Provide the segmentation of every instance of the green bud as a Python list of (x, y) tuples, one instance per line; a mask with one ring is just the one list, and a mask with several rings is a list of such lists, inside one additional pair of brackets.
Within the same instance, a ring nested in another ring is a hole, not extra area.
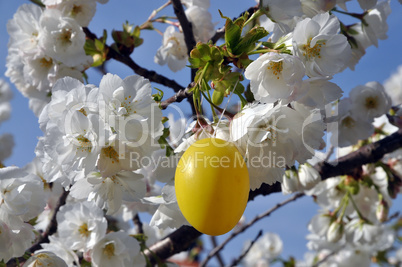
[(212, 100), (213, 104), (217, 105), (218, 107), (223, 101), (224, 97), (224, 93), (217, 90), (214, 90), (212, 96)]

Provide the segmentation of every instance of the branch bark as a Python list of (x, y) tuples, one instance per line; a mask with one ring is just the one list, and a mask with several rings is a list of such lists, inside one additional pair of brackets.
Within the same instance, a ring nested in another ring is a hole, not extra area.
[(324, 161), (317, 164), (313, 167), (320, 173), (322, 180), (341, 175), (354, 174), (353, 170), (366, 164), (370, 163), (374, 163), (378, 161), (383, 158), (385, 154), (390, 153), (402, 147), (402, 129), (400, 129), (391, 135), (384, 138), (378, 141), (364, 146), (359, 149), (344, 156), (336, 160), (329, 162)]
[(158, 261), (158, 259), (163, 261), (164, 260), (179, 252), (186, 250), (194, 240), (201, 236), (202, 234), (194, 228), (190, 226), (183, 226), (178, 229), (160, 241), (150, 247), (149, 250), (145, 251), (145, 255), (148, 257), (151, 264), (155, 265)]
[(183, 32), (186, 45), (187, 49), (187, 53), (189, 56), (192, 49), (193, 49), (196, 44), (192, 27), (192, 25), (188, 20), (180, 0), (172, 0), (174, 11), (180, 23)]
[[(176, 92), (177, 92), (185, 88), (179, 84), (175, 81), (155, 72), (156, 71), (146, 69), (140, 66), (130, 57), (119, 53), (109, 46), (104, 44), (108, 51), (107, 57), (115, 59), (115, 60), (124, 64), (131, 68), (135, 73), (144, 77), (148, 79), (153, 82), (161, 84), (171, 88)], [(85, 34), (87, 38), (92, 39), (92, 40), (97, 39), (97, 36), (88, 29), (89, 28), (84, 27), (83, 29)]]
[(176, 102), (180, 102), (184, 99), (188, 98), (189, 100), (192, 95), (192, 92), (188, 91), (193, 87), (194, 87), (194, 83), (190, 83), (188, 87), (184, 89), (179, 90), (176, 94), (169, 98), (165, 100), (160, 102), (160, 108), (164, 110), (165, 109), (171, 104)]

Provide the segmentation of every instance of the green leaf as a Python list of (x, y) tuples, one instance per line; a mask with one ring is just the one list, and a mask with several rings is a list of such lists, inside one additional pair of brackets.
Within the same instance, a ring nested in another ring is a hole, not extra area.
[(261, 38), (266, 37), (269, 33), (262, 27), (255, 27), (246, 34), (234, 48), (233, 51), (236, 55), (239, 55), (245, 52), (248, 52), (249, 48), (254, 48), (256, 42), (260, 40)]
[(163, 91), (157, 88), (154, 88), (159, 92), (157, 93), (152, 95), (153, 100), (157, 102), (160, 102), (162, 100), (164, 93)]

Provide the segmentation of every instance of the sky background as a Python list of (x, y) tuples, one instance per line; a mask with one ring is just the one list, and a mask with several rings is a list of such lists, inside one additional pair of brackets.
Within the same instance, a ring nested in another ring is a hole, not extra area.
[[(305, 237), (307, 233), (307, 225), (311, 217), (316, 213), (319, 208), (310, 198), (305, 197), (277, 211), (270, 217), (259, 222), (250, 230), (234, 239), (222, 252), (228, 264), (232, 256), (240, 254), (244, 241), (255, 237), (260, 229), (266, 232), (274, 232), (280, 235), (284, 243), (284, 251), (282, 255), (287, 258), (290, 254), (301, 260), (307, 250)], [(395, 0), (391, 0), (392, 13), (388, 18), (389, 31), (387, 40), (379, 40), (379, 47), (370, 47), (353, 72), (348, 69), (341, 73), (334, 76), (332, 80), (344, 90), (346, 95), (349, 90), (370, 81), (384, 82), (402, 63), (402, 53), (400, 48), (402, 41), (401, 29), (402, 23), (402, 6)], [(28, 101), (11, 84), (14, 95), (12, 102), (12, 112), (10, 120), (3, 122), (0, 126), (0, 134), (7, 132), (14, 136), (15, 145), (12, 156), (5, 161), (5, 165), (12, 165), (23, 166), (33, 159), (37, 138), (42, 135), (36, 118), (28, 106)], [(91, 31), (100, 36), (104, 28), (110, 33), (112, 29), (121, 29), (122, 25), (126, 20), (135, 25), (141, 25), (154, 10), (166, 2), (159, 0), (146, 1), (132, 0), (111, 0), (106, 5), (97, 4), (97, 12), (89, 27)], [(142, 67), (156, 71), (178, 81), (181, 85), (186, 86), (190, 81), (190, 73), (188, 68), (176, 73), (171, 72), (166, 66), (162, 67), (154, 63), (153, 58), (162, 41), (161, 35), (154, 31), (142, 31), (141, 36), (144, 40), (144, 44), (135, 51), (132, 57)], [(30, 2), (19, 0), (0, 0), (0, 77), (10, 81), (4, 76), (7, 51), (8, 35), (6, 29), (7, 20), (11, 19), (19, 6)], [(236, 17), (243, 11), (256, 4), (254, 0), (211, 0), (210, 11), (218, 29), (225, 23), (219, 16), (218, 9), (227, 17)], [(287, 198), (279, 194), (274, 194), (267, 197), (260, 197), (249, 203), (245, 213), (247, 220), (251, 220), (256, 214), (261, 213)], [(108, 71), (123, 78), (133, 74), (130, 68), (116, 62), (110, 62), (107, 66)], [(101, 78), (98, 72), (88, 71), (89, 83), (98, 85)], [(158, 84), (153, 86), (164, 90), (166, 97), (170, 96), (172, 91)], [(184, 101), (178, 106), (189, 113), (189, 105)], [(349, 10), (360, 12), (360, 9), (354, 9), (357, 4), (347, 3)], [(172, 14), (172, 8), (170, 7), (160, 14)], [(154, 25), (163, 32), (166, 26), (159, 24)], [(209, 240), (205, 238), (205, 248), (207, 249), (211, 246)], [(349, 18), (341, 17), (346, 24), (353, 22)], [(393, 209), (402, 205), (400, 200), (394, 203)], [(109, 35), (108, 44), (112, 44), (112, 39)], [(222, 241), (227, 235), (217, 238)], [(143, 219), (149, 217), (142, 215)]]

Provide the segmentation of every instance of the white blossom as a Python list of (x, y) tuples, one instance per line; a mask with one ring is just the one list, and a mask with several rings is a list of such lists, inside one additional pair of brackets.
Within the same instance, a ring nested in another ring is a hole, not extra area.
[(384, 87), (386, 92), (390, 97), (393, 105), (398, 105), (402, 104), (402, 65), (400, 65), (397, 69), (384, 83)]
[(197, 42), (203, 42), (205, 43), (215, 34), (214, 25), (212, 22), (212, 17), (208, 10), (202, 7), (198, 6), (192, 6), (184, 11), (185, 13), (190, 23), (191, 23), (194, 35)]
[(6, 213), (19, 216), (24, 220), (29, 220), (37, 216), (42, 211), (45, 206), (45, 199), (43, 196), (43, 183), (36, 175), (27, 173), (18, 167), (5, 167), (0, 169), (0, 210), (4, 210)]
[(57, 9), (60, 10), (63, 15), (63, 16), (70, 17), (77, 21), (79, 25), (83, 27), (87, 27), (95, 14), (96, 10), (96, 0), (84, 0), (86, 1), (78, 0), (71, 0), (67, 1), (64, 1), (52, 7)]
[(346, 239), (353, 245), (357, 247), (362, 247), (369, 251), (380, 251), (388, 249), (393, 244), (394, 240), (394, 233), (392, 229), (385, 225), (374, 225), (365, 223), (357, 218), (348, 223), (345, 228)]
[(186, 66), (188, 57), (187, 54), (187, 48), (185, 42), (183, 33), (175, 31), (175, 26), (170, 26), (166, 28), (163, 37), (162, 46), (158, 50), (154, 58), (155, 63), (160, 64), (158, 65), (163, 65), (167, 64), (170, 69), (174, 72), (184, 68)]
[(86, 202), (68, 203), (61, 207), (57, 214), (58, 230), (58, 235), (61, 241), (69, 247), (70, 247), (74, 250), (86, 251), (93, 248), (96, 243), (106, 235), (107, 222), (103, 215), (103, 211), (99, 208), (95, 206), (94, 202)]
[[(146, 144), (154, 142), (162, 135), (163, 127), (161, 120), (162, 114), (158, 106), (152, 99), (152, 89), (150, 81), (138, 75), (127, 76), (124, 80), (116, 75), (108, 74), (102, 78), (99, 87), (99, 92), (104, 103), (104, 107), (101, 108), (100, 113), (104, 120), (117, 131), (119, 140), (125, 141), (134, 142), (136, 147), (146, 152), (153, 152), (148, 150), (152, 148)], [(143, 149), (139, 146), (145, 146)]]
[(198, 6), (203, 8), (208, 9), (210, 5), (210, 0), (182, 0), (181, 2), (188, 7), (194, 6)]
[[(246, 255), (243, 260), (244, 265), (248, 267), (256, 267), (269, 266), (269, 262), (279, 256), (282, 251), (283, 247), (283, 242), (277, 234), (273, 233), (265, 233), (261, 238), (254, 243), (250, 250)], [(246, 242), (244, 245), (244, 249), (246, 249), (250, 246), (250, 242)]]
[(281, 181), (283, 176), (285, 167), (294, 165), (296, 160), (303, 162), (307, 158), (313, 155), (302, 142), (302, 127), (304, 118), (296, 111), (286, 106), (266, 104), (259, 104), (257, 105), (252, 105), (242, 110), (233, 120), (231, 124), (231, 131), (232, 139), (238, 147), (240, 151), (245, 158), (248, 166), (250, 177), (250, 189), (259, 188), (262, 183), (272, 184), (276, 181)]
[(302, 188), (301, 184), (300, 183), (297, 171), (293, 169), (288, 169), (290, 170), (286, 170), (282, 180), (281, 183), (282, 193), (285, 194), (290, 194), (301, 190)]
[(22, 4), (18, 9), (11, 20), (8, 22), (7, 27), (8, 34), (10, 35), (9, 48), (13, 46), (25, 52), (31, 51), (37, 48), (38, 44), (38, 39), (41, 32), (39, 21), (42, 15), (42, 9), (36, 5), (32, 4)]
[(304, 164), (299, 166), (298, 174), (300, 183), (304, 188), (308, 190), (315, 186), (315, 185), (321, 181), (321, 177), (317, 170), (310, 165), (308, 164)]
[(42, 31), (39, 37), (39, 45), (47, 55), (64, 64), (71, 67), (78, 66), (85, 66), (89, 67), (92, 62), (92, 57), (86, 55), (84, 49), (85, 39), (85, 35), (81, 27), (74, 19), (67, 17), (63, 17), (60, 11), (55, 9), (46, 9), (40, 20), (40, 24)]
[(351, 111), (351, 102), (349, 98), (343, 98), (337, 106), (337, 113), (339, 120), (335, 123), (330, 123), (328, 126), (328, 130), (331, 134), (330, 140), (332, 145), (342, 147), (348, 146), (356, 144), (359, 140), (363, 140), (368, 138), (374, 131), (373, 126), (370, 121), (360, 119), (354, 115)]
[(91, 262), (94, 267), (105, 266), (119, 266), (124, 267), (139, 266), (143, 266), (143, 263), (138, 265), (134, 259), (140, 252), (140, 246), (137, 240), (124, 232), (109, 232), (105, 237), (98, 241), (94, 247), (91, 252)]
[(54, 253), (52, 252), (45, 251), (41, 251), (41, 252), (33, 254), (25, 263), (24, 266), (29, 267), (43, 266), (56, 267), (66, 267), (68, 266), (64, 260)]
[(304, 14), (309, 17), (311, 18), (320, 13), (326, 12), (334, 8), (338, 1), (334, 0), (301, 0), (301, 6)]
[(388, 112), (391, 107), (391, 99), (386, 93), (383, 86), (377, 82), (369, 82), (364, 85), (357, 86), (350, 91), (349, 95), (352, 105), (351, 110), (355, 116), (364, 120), (372, 120), (383, 115)]
[(261, 0), (261, 6), (267, 10), (267, 16), (274, 21), (279, 22), (286, 24), (295, 17), (300, 17), (303, 15), (300, 0)]
[(362, 29), (365, 34), (372, 44), (378, 47), (378, 39), (383, 40), (388, 39), (387, 33), (388, 29), (388, 25), (386, 21), (387, 18), (391, 12), (390, 5), (390, 0), (384, 0), (386, 1), (381, 1), (363, 17), (363, 18), (367, 25), (362, 24)]
[(293, 38), (293, 46), (294, 54), (300, 58), (304, 62), (306, 69), (306, 73), (309, 77), (324, 76), (331, 76), (341, 71), (345, 68), (350, 56), (351, 50), (350, 46), (346, 38), (343, 34), (339, 34), (340, 28), (339, 20), (333, 15), (326, 13), (316, 15), (312, 18), (307, 18), (299, 22), (294, 29)]
[(177, 202), (173, 180), (163, 187), (161, 196), (151, 197), (144, 198), (147, 201), (156, 205), (160, 205), (156, 211), (153, 215), (150, 222), (150, 226), (154, 226), (160, 229), (174, 228), (178, 228), (183, 225), (188, 225), (187, 221), (183, 215), (177, 203)]
[(99, 172), (93, 172), (89, 174), (85, 178), (78, 181), (72, 186), (70, 191), (72, 196), (78, 199), (87, 199), (88, 201), (96, 203), (99, 208), (107, 210), (107, 216), (116, 213), (122, 205), (123, 200), (130, 201), (140, 201), (138, 200), (146, 195), (146, 184), (142, 175), (129, 171), (121, 171), (109, 177), (102, 177)]
[(305, 71), (304, 66), (300, 59), (291, 55), (274, 53), (275, 52), (269, 52), (261, 56), (247, 67), (245, 71), (245, 77), (250, 80), (250, 88), (254, 95), (255, 99), (263, 103), (272, 103), (278, 100), (290, 101), (298, 97), (298, 91), (302, 84), (302, 80)]
[(326, 105), (332, 102), (341, 98), (343, 91), (339, 86), (334, 83), (328, 81), (330, 77), (315, 77), (303, 80), (301, 91), (301, 98), (297, 99), (296, 102), (312, 108), (324, 109)]

